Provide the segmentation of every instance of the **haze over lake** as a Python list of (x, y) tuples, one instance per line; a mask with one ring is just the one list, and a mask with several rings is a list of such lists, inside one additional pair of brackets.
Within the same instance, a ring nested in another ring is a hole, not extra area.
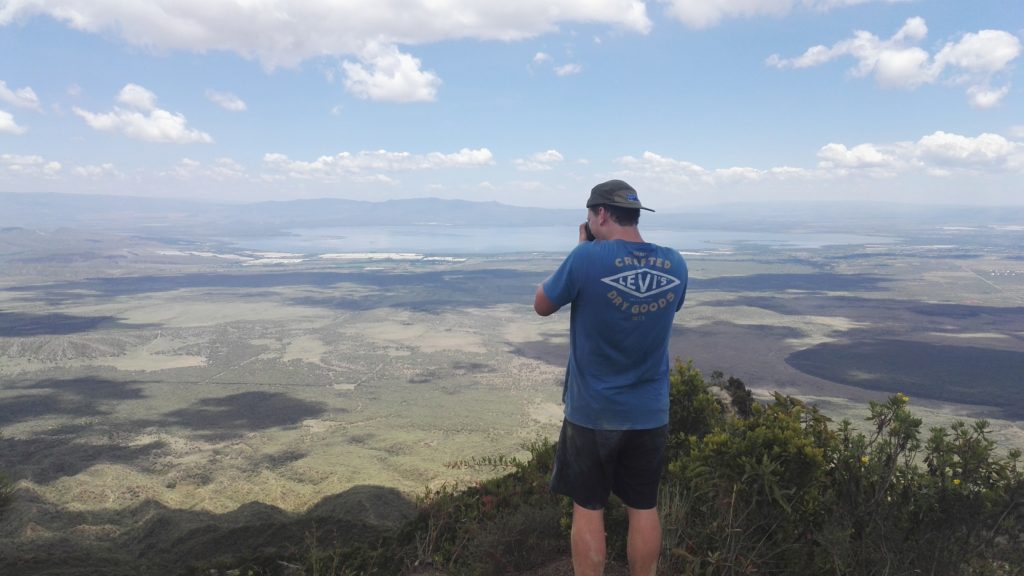
[[(307, 254), (337, 252), (415, 252), (427, 254), (496, 254), (530, 252), (568, 252), (577, 242), (575, 229), (570, 226), (488, 226), (403, 225), (399, 226), (368, 226), (326, 227), (288, 230), (290, 235), (282, 236), (239, 238), (223, 238), (243, 249)], [(741, 245), (785, 246), (795, 248), (818, 248), (831, 245), (889, 244), (896, 241), (895, 237), (841, 233), (803, 232), (754, 232), (734, 230), (687, 230), (643, 227), (643, 237), (648, 241), (673, 247), (681, 251), (700, 251), (729, 250)]]

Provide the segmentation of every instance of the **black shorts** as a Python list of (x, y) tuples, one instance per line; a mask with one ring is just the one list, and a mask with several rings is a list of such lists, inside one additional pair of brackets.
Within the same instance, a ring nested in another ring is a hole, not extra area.
[(656, 508), (659, 480), (663, 469), (668, 427), (638, 430), (597, 430), (577, 425), (565, 419), (558, 441), (554, 468), (551, 481), (551, 490), (555, 493), (571, 497), (576, 504), (591, 510), (602, 510), (607, 504), (610, 493), (615, 493), (627, 507), (643, 510)]

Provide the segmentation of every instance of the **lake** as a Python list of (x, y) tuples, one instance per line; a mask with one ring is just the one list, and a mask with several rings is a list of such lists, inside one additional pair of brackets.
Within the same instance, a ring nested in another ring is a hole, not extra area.
[[(242, 250), (312, 254), (356, 252), (413, 252), (427, 255), (494, 254), (532, 252), (567, 253), (577, 242), (577, 230), (570, 226), (482, 227), (433, 225), (403, 225), (312, 228), (288, 230), (288, 235), (246, 238), (224, 238)], [(727, 251), (747, 245), (761, 245), (810, 249), (834, 245), (888, 244), (898, 241), (895, 237), (836, 233), (771, 233), (755, 231), (715, 230), (686, 230), (640, 227), (645, 240), (675, 248), (684, 252)]]

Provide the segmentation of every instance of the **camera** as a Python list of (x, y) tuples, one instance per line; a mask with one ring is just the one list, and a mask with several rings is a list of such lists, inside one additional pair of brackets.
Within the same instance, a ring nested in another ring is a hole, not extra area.
[(594, 241), (596, 238), (591, 231), (588, 220), (584, 225), (585, 227), (586, 237), (588, 241)]

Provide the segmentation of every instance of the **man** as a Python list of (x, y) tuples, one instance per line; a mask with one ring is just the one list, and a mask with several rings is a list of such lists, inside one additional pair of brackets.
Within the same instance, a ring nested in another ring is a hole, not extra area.
[(574, 499), (571, 540), (574, 571), (577, 576), (602, 575), (606, 556), (603, 511), (612, 492), (626, 505), (629, 525), (627, 551), (631, 576), (654, 576), (661, 547), (661, 528), (657, 510), (657, 492), (663, 465), (669, 413), (669, 368), (668, 343), (675, 313), (682, 307), (688, 279), (686, 263), (677, 251), (643, 241), (637, 225), (641, 209), (654, 211), (641, 205), (635, 190), (620, 179), (595, 185), (587, 202), (587, 221), (579, 227), (580, 242), (553, 274), (536, 289), (534, 308), (539, 315), (548, 316), (570, 302), (570, 351), (563, 395), (565, 413), (551, 482), (553, 491)]

